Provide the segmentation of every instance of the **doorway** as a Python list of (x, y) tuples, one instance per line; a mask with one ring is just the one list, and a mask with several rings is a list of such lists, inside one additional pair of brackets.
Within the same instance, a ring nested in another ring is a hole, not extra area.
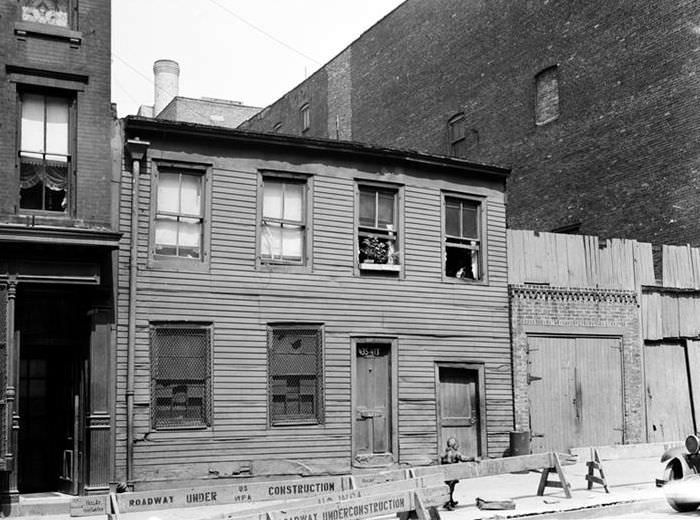
[(484, 414), (483, 397), (483, 370), (480, 365), (451, 363), (438, 363), (436, 367), (438, 427), (438, 456), (443, 455), (448, 439), (453, 438), (457, 440), (460, 450), (465, 457), (474, 457), (481, 456), (485, 448), (483, 421)]
[(394, 401), (396, 393), (394, 388), (395, 378), (393, 372), (394, 344), (393, 340), (358, 340), (354, 342), (353, 415), (353, 465), (360, 467), (378, 467), (390, 465), (395, 461), (395, 434)]
[(87, 365), (87, 356), (89, 340), (89, 321), (78, 291), (42, 290), (32, 288), (18, 293), (16, 321), (17, 336), (16, 347), (19, 353), (19, 375), (17, 401), (19, 423), (16, 470), (18, 491), (22, 494), (60, 492), (78, 495), (83, 480), (85, 416)]

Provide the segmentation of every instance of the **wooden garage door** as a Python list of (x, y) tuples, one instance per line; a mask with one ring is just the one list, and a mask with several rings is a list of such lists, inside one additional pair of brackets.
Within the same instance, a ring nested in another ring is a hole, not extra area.
[(694, 427), (689, 375), (686, 354), (685, 342), (663, 342), (645, 345), (644, 363), (645, 369), (645, 388), (648, 442), (676, 441), (684, 439), (688, 434), (695, 431)]
[(529, 385), (528, 392), (529, 400), (533, 451), (563, 450), (573, 447), (622, 443), (623, 425), (621, 346), (620, 338), (608, 337), (538, 336), (529, 336)]

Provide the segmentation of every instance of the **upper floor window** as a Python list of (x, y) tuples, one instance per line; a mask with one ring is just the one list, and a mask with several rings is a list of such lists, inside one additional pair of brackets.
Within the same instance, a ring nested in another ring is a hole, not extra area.
[(452, 196), (444, 196), (444, 242), (445, 276), (469, 280), (479, 280), (483, 278), (482, 267), (482, 258), (481, 201), (472, 199)]
[(69, 27), (70, 23), (70, 0), (20, 0), (21, 10), (21, 19), (24, 21), (40, 23), (64, 27)]
[(545, 69), (536, 75), (535, 121), (537, 125), (542, 125), (557, 119), (559, 116), (559, 97), (558, 74), (558, 68), (556, 65)]
[(269, 349), (268, 362), (270, 423), (274, 425), (300, 423), (322, 423), (321, 405), (322, 401), (322, 362), (321, 329), (317, 326), (276, 326), (270, 328), (268, 337)]
[[(357, 234), (357, 240), (359, 248), (358, 259), (361, 269), (399, 270), (398, 235), (398, 213), (397, 208), (398, 190), (370, 185), (359, 185), (359, 218)], [(390, 268), (395, 265), (395, 269)]]
[(173, 324), (158, 324), (151, 327), (152, 410), (152, 420), (154, 428), (205, 427), (210, 424), (209, 402), (210, 398), (210, 371), (211, 329), (209, 324), (171, 323)]
[(159, 171), (157, 178), (157, 194), (155, 218), (154, 251), (156, 255), (189, 259), (201, 260), (203, 256), (203, 232), (204, 210), (203, 191), (204, 175), (200, 172), (184, 170), (173, 170), (166, 169)]
[(463, 157), (466, 153), (467, 144), (465, 122), (465, 118), (463, 112), (451, 117), (448, 123), (449, 155), (456, 157)]
[(70, 115), (72, 102), (70, 98), (33, 93), (24, 93), (20, 96), (21, 106), (20, 145), (19, 153), (20, 163), (20, 198), (19, 205), (21, 209), (57, 212), (64, 212), (68, 209), (69, 201), (71, 164), (70, 147)]
[(308, 103), (306, 103), (300, 107), (300, 115), (302, 132), (307, 131), (310, 127), (310, 108)]
[(259, 244), (260, 250), (260, 260), (264, 263), (302, 265), (306, 263), (306, 235), (307, 229), (306, 220), (307, 216), (306, 205), (306, 179), (298, 177), (267, 176), (263, 176), (262, 194), (262, 209)]

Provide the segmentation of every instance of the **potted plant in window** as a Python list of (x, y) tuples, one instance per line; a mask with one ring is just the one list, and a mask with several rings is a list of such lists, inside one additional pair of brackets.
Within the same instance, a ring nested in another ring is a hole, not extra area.
[(362, 262), (367, 263), (386, 264), (388, 260), (388, 247), (386, 243), (375, 236), (365, 238), (362, 242), (361, 255)]

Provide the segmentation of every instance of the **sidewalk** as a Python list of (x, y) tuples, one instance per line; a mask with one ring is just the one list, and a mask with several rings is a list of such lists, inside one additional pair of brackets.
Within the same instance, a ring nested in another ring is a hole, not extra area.
[[(606, 460), (602, 462), (609, 486), (610, 493), (606, 494), (602, 486), (594, 485), (592, 490), (587, 490), (585, 459), (574, 465), (563, 468), (571, 487), (572, 499), (567, 499), (562, 489), (554, 488), (546, 488), (543, 497), (536, 496), (540, 474), (535, 472), (524, 474), (508, 474), (460, 481), (455, 490), (455, 499), (460, 503), (454, 511), (439, 510), (443, 520), (471, 520), (493, 518), (508, 518), (527, 515), (582, 509), (620, 503), (655, 499), (664, 497), (662, 489), (655, 487), (655, 479), (661, 477), (662, 467), (658, 456), (634, 459)], [(476, 497), (487, 498), (511, 498), (517, 507), (513, 510), (480, 510), (475, 506)], [(551, 480), (556, 480), (556, 476), (550, 476)]]

